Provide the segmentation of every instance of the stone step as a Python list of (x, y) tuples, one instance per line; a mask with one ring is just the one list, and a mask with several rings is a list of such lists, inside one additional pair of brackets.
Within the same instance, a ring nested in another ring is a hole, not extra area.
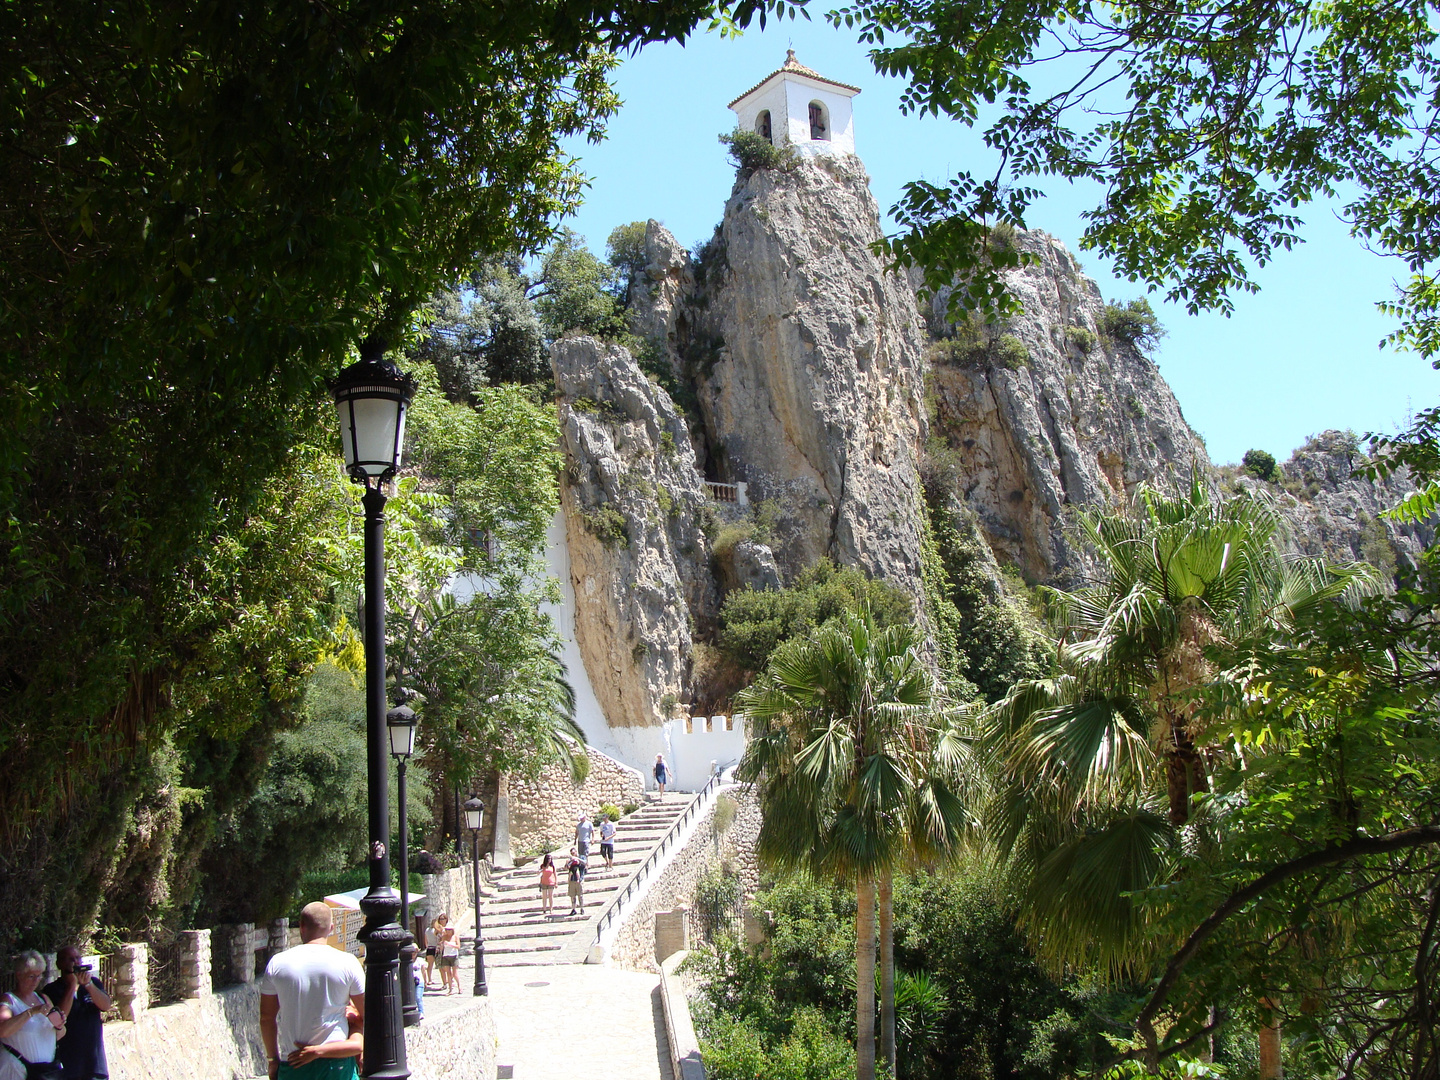
[(608, 871), (598, 857), (599, 835), (593, 839), (590, 854), (590, 870), (585, 885), (585, 912), (570, 917), (563, 868), (569, 842), (552, 852), (560, 866), (554, 900), (555, 917), (542, 917), (538, 884), (539, 860), (533, 860), (520, 867), (493, 874), (486, 895), (482, 915), (486, 944), (486, 964), (498, 967), (541, 966), (580, 962), (594, 937), (594, 919), (630, 879), (672, 829), (694, 798), (688, 793), (649, 800), (642, 808), (619, 822), (614, 864)]
[[(605, 868), (603, 862), (593, 858), (588, 871), (587, 881), (593, 882), (597, 880), (618, 877), (622, 879), (629, 876), (645, 861), (652, 849), (648, 848), (627, 858), (616, 857), (611, 868)], [(539, 874), (538, 870), (521, 876), (495, 880), (490, 887), (490, 892), (497, 897), (507, 897), (515, 892), (536, 891), (538, 896)], [(557, 867), (557, 887), (563, 887), (568, 880), (563, 867)]]
[(511, 941), (525, 939), (540, 939), (550, 937), (563, 937), (573, 932), (573, 928), (567, 928), (562, 919), (553, 919), (541, 921), (538, 917), (523, 923), (514, 923), (501, 926), (485, 924), (484, 930), (487, 947), (491, 941)]
[(493, 959), (487, 954), (486, 963), (487, 967), (556, 966), (569, 962), (562, 958), (562, 953), (558, 951), (553, 953), (532, 953), (498, 954)]
[(491, 942), (485, 942), (485, 963), (490, 963), (491, 955), (500, 956), (533, 956), (537, 953), (560, 952), (569, 937), (564, 937), (556, 942), (505, 942), (500, 945), (491, 946)]

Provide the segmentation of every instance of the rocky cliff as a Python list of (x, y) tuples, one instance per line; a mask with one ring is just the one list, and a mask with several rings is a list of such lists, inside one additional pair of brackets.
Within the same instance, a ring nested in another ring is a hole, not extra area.
[(955, 495), (975, 514), (998, 557), (1020, 568), (1031, 582), (1056, 580), (1077, 564), (1077, 554), (1063, 526), (1067, 507), (1119, 503), (1141, 482), (1188, 476), (1192, 465), (1210, 466), (1204, 445), (1186, 423), (1174, 395), (1141, 346), (1146, 330), (1134, 312), (1107, 306), (1095, 282), (1083, 274), (1065, 247), (1044, 233), (1031, 232), (1008, 238), (1031, 262), (1007, 274), (1007, 286), (1024, 305), (1023, 312), (1003, 325), (947, 324), (944, 315), (948, 292), (932, 298), (926, 313), (936, 340), (929, 350), (936, 443), (930, 449), (944, 460)]
[(1286, 525), (1285, 544), (1293, 550), (1338, 561), (1366, 561), (1389, 575), (1416, 568), (1421, 552), (1435, 541), (1434, 523), (1400, 524), (1382, 518), (1382, 513), (1402, 501), (1416, 487), (1405, 472), (1378, 483), (1352, 475), (1364, 458), (1354, 433), (1331, 430), (1311, 438), (1280, 466), (1270, 481), (1261, 480), (1234, 468), (1222, 470), (1226, 484), (1232, 490), (1247, 490), (1272, 499)]
[[(1141, 482), (1186, 483), (1197, 468), (1219, 488), (1267, 490), (1287, 522), (1292, 549), (1395, 568), (1410, 565), (1433, 536), (1427, 527), (1396, 527), (1377, 516), (1409, 490), (1403, 477), (1379, 486), (1351, 478), (1356, 444), (1335, 432), (1310, 441), (1267, 484), (1231, 469), (1216, 470), (1150, 355), (1160, 329), (1145, 306), (1109, 304), (1062, 245), (1040, 231), (999, 236), (1026, 257), (1007, 278), (1024, 311), (1002, 323), (945, 320), (946, 294), (918, 299), (910, 281), (887, 271), (869, 247), (879, 236), (878, 211), (857, 158), (832, 157), (741, 173), (713, 239), (693, 258), (654, 220), (646, 228), (646, 265), (631, 279), (632, 329), (643, 342), (650, 379), (626, 350), (587, 339), (561, 340), (553, 350), (568, 473), (562, 486), (577, 603), (577, 632), (587, 668), (612, 726), (654, 724), (692, 693), (694, 640), (708, 637), (725, 590), (773, 587), (824, 555), (888, 579), (920, 598), (926, 499), (950, 527), (937, 530), (945, 573), (969, 575), (954, 627), (959, 648), (985, 648), (987, 625), (1009, 659), (973, 657), (967, 675), (988, 693), (1037, 660), (1001, 568), (1014, 568), (1030, 583), (1068, 583), (1085, 556), (1067, 527), (1072, 507), (1122, 504)], [(712, 502), (706, 481), (744, 482), (771, 544), (742, 539), (713, 560), (716, 525), (747, 510)], [(1001, 629), (976, 604), (1012, 612)]]
[(726, 206), (721, 226), (693, 274), (698, 288), (671, 320), (680, 378), (694, 386), (710, 478), (748, 483), (751, 501), (775, 501), (775, 553), (787, 576), (825, 555), (893, 581), (916, 597), (921, 593), (918, 462), (926, 427), (923, 399), (923, 328), (908, 281), (887, 271), (869, 247), (880, 235), (877, 208), (858, 158), (823, 158), (741, 175)]
[(560, 486), (576, 605), (576, 638), (595, 693), (611, 727), (647, 726), (664, 720), (686, 693), (694, 632), (713, 622), (719, 600), (709, 569), (709, 542), (703, 527), (710, 513), (708, 494), (698, 473), (685, 422), (666, 393), (647, 379), (626, 349), (582, 337), (558, 341), (551, 349), (566, 467)]

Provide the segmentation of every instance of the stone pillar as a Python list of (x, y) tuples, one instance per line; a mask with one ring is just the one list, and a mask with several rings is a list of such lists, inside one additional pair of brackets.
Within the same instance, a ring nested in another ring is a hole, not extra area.
[(492, 859), (493, 866), (500, 869), (509, 869), (514, 867), (511, 847), (509, 793), (508, 774), (501, 772), (498, 777), (493, 822), (493, 836)]
[(121, 946), (115, 955), (116, 960), (113, 992), (113, 998), (123, 1019), (134, 1022), (141, 1018), (148, 1006), (149, 1001), (148, 984), (148, 946), (143, 943), (129, 943)]
[(668, 957), (677, 952), (689, 949), (689, 939), (688, 910), (683, 904), (668, 912), (657, 912), (654, 917), (654, 929), (655, 951), (657, 963), (663, 963)]
[(748, 946), (755, 947), (760, 945), (765, 941), (768, 922), (761, 913), (747, 907), (744, 912), (744, 933), (745, 941)]
[(772, 955), (769, 935), (774, 925), (773, 910), (757, 911), (747, 906), (743, 916), (743, 929), (746, 945), (753, 949), (758, 949), (761, 956), (767, 959)]
[(183, 987), (182, 998), (189, 999), (208, 997), (213, 993), (211, 957), (211, 931), (207, 929), (181, 931), (178, 935), (183, 949), (181, 965)]
[(247, 984), (254, 981), (254, 925), (250, 923), (243, 923), (232, 926), (229, 945), (231, 958), (232, 974), (236, 983)]
[(270, 956), (286, 950), (290, 947), (290, 927), (288, 918), (283, 917), (271, 921), (268, 925), (268, 937), (267, 946)]

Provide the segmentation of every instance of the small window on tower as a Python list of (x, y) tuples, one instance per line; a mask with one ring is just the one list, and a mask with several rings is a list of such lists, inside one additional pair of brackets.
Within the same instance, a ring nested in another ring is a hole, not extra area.
[(829, 136), (827, 119), (824, 107), (819, 101), (812, 101), (809, 105), (809, 117), (812, 140), (828, 140)]
[(769, 110), (762, 110), (757, 116), (755, 124), (755, 131), (768, 142), (773, 142), (772, 133), (771, 114)]

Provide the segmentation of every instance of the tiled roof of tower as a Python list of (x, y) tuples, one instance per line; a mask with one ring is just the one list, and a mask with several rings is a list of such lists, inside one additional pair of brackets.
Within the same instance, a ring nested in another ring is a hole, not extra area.
[(726, 108), (733, 108), (736, 103), (743, 99), (776, 76), (787, 72), (804, 76), (857, 94), (861, 92), (860, 88), (839, 82), (825, 77), (799, 63), (795, 56), (794, 50), (787, 51), (787, 57), (782, 67), (769, 74), (743, 93), (739, 95), (728, 104)]

